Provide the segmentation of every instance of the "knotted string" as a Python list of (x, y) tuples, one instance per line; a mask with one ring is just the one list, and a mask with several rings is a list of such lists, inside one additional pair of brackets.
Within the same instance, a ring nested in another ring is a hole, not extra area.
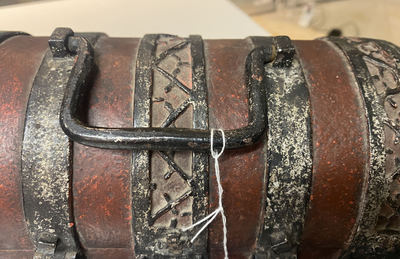
[(216, 217), (220, 213), (222, 218), (223, 228), (223, 239), (224, 255), (225, 253), (224, 259), (228, 259), (227, 242), (227, 234), (226, 217), (224, 212), (222, 200), (223, 194), (223, 189), (221, 183), (219, 164), (218, 160), (224, 151), (225, 147), (225, 143), (226, 141), (224, 131), (221, 129), (216, 129), (221, 132), (222, 136), (223, 144), (222, 148), (220, 152), (214, 151), (214, 129), (211, 129), (211, 142), (210, 144), (211, 154), (214, 159), (214, 163), (216, 179), (217, 180), (219, 204), (218, 208), (211, 213), (207, 216), (197, 222), (186, 228), (182, 231), (186, 231), (193, 228), (198, 225), (202, 224), (203, 222), (207, 222), (203, 226), (195, 235), (190, 242), (193, 243), (196, 238), (201, 234)]

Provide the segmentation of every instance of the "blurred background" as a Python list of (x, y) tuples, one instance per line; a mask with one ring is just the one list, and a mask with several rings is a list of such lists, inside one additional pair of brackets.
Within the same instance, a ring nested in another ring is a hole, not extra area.
[(170, 33), (185, 36), (192, 34), (200, 34), (205, 38), (241, 38), (251, 35), (265, 36), (270, 35), (287, 35), (294, 39), (312, 39), (330, 34), (335, 35), (368, 37), (384, 39), (400, 45), (400, 0), (0, 0), (0, 30), (18, 30), (27, 32), (37, 36), (50, 34), (55, 27), (64, 26), (70, 27), (76, 31), (96, 31), (105, 32), (112, 37), (140, 37), (147, 33)]
[(303, 39), (310, 39), (323, 36), (330, 33), (334, 35), (341, 34), (345, 36), (351, 36), (368, 37), (384, 39), (400, 45), (400, 33), (398, 33), (400, 26), (400, 0), (231, 0), (238, 6), (248, 14), (260, 25), (274, 35), (281, 34), (289, 34), (292, 38)]

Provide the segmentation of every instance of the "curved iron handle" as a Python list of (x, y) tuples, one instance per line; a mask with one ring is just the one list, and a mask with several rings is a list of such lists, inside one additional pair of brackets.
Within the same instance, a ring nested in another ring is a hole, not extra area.
[[(54, 55), (60, 56), (70, 54), (76, 54), (77, 58), (68, 80), (66, 93), (63, 100), (60, 117), (60, 124), (66, 135), (74, 141), (90, 146), (109, 149), (150, 150), (206, 150), (210, 148), (210, 130), (179, 128), (113, 128), (93, 127), (86, 125), (77, 118), (79, 104), (84, 92), (88, 87), (87, 83), (93, 66), (93, 49), (90, 44), (84, 37), (74, 36), (71, 30), (59, 28), (53, 33), (49, 43)], [(233, 149), (251, 145), (257, 142), (264, 134), (267, 128), (267, 110), (266, 89), (267, 81), (265, 77), (264, 68), (267, 63), (273, 61), (275, 56), (275, 48), (268, 49), (264, 47), (253, 49), (246, 59), (246, 82), (249, 93), (249, 122), (247, 126), (237, 129), (225, 131), (226, 143), (226, 149)], [(222, 146), (222, 135), (216, 134), (213, 145)]]

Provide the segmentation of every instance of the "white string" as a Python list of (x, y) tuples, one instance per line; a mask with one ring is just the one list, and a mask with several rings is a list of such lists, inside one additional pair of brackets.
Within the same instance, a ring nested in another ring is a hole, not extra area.
[(182, 230), (186, 231), (196, 226), (206, 222), (203, 226), (195, 235), (191, 240), (191, 243), (193, 243), (195, 239), (199, 236), (216, 217), (220, 213), (222, 218), (223, 228), (223, 239), (224, 255), (225, 253), (224, 259), (228, 259), (227, 242), (227, 236), (226, 217), (224, 212), (222, 200), (223, 194), (223, 189), (221, 184), (219, 164), (218, 160), (224, 151), (225, 147), (225, 143), (226, 141), (224, 131), (221, 129), (216, 129), (221, 132), (223, 145), (220, 152), (214, 151), (214, 129), (211, 129), (211, 142), (210, 144), (211, 154), (214, 159), (214, 164), (217, 183), (218, 189), (219, 205), (217, 209), (207, 216), (199, 221), (188, 227)]

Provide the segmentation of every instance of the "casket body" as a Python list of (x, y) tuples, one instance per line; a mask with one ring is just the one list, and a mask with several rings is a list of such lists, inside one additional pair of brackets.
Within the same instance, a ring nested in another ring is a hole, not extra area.
[[(219, 161), (223, 190), (223, 203), (227, 219), (229, 257), (236, 258), (327, 258), (399, 255), (400, 237), (400, 144), (400, 80), (400, 48), (384, 41), (354, 38), (329, 38), (310, 41), (293, 41), (286, 37), (254, 37), (232, 40), (203, 40), (198, 35), (185, 38), (168, 35), (147, 35), (143, 38), (112, 38), (102, 34), (74, 34), (85, 39), (91, 47), (90, 77), (85, 78), (85, 92), (80, 93), (74, 115), (91, 135), (69, 131), (60, 125), (60, 115), (65, 107), (65, 96), (72, 83), (71, 74), (77, 73), (80, 51), (68, 50), (63, 54), (49, 47), (49, 38), (7, 33), (0, 33), (0, 189), (0, 258), (178, 258), (223, 258), (221, 218), (217, 218), (193, 243), (189, 242), (199, 229), (182, 230), (211, 213), (218, 205), (218, 194), (213, 162), (208, 149), (189, 143), (193, 148), (180, 148), (180, 138), (146, 139), (149, 148), (136, 148), (113, 136), (101, 137), (102, 145), (90, 139), (99, 139), (101, 129), (159, 128), (169, 130), (193, 129), (206, 131), (213, 128), (227, 131), (246, 127), (250, 121), (264, 117), (266, 121), (261, 137), (226, 150)], [(255, 117), (248, 108), (255, 103), (248, 89), (253, 82), (264, 82), (266, 86), (255, 90), (262, 92), (264, 112)], [(256, 77), (252, 69), (251, 52), (256, 49), (264, 49), (273, 57), (262, 64), (263, 72)], [(160, 139), (167, 144), (154, 145)]]

